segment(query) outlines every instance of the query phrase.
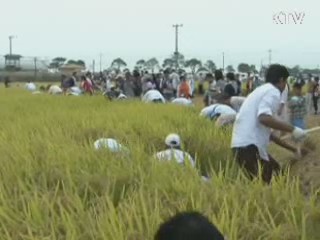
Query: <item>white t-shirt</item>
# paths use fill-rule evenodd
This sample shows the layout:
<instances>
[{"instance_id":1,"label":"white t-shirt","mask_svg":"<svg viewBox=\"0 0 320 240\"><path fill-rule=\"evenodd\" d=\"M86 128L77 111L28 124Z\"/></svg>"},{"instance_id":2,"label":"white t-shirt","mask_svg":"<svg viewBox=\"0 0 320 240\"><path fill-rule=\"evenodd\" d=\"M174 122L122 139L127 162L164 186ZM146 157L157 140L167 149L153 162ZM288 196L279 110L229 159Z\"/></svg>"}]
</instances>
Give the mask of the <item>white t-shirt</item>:
<instances>
[{"instance_id":1,"label":"white t-shirt","mask_svg":"<svg viewBox=\"0 0 320 240\"><path fill-rule=\"evenodd\" d=\"M186 152L176 149L168 149L157 153L154 157L161 161L169 161L176 160L176 162L180 164L184 164L186 159L187 160L188 160L193 168L194 166L195 168L195 162L191 156Z\"/></svg>"},{"instance_id":2,"label":"white t-shirt","mask_svg":"<svg viewBox=\"0 0 320 240\"><path fill-rule=\"evenodd\" d=\"M55 85L54 85L50 87L48 93L51 94L56 95L57 94L61 94L63 92L61 88L59 86Z\"/></svg>"},{"instance_id":3,"label":"white t-shirt","mask_svg":"<svg viewBox=\"0 0 320 240\"><path fill-rule=\"evenodd\" d=\"M149 90L149 92L148 90L142 98L142 101L145 102L153 102L151 101L156 100L160 99L163 103L165 103L165 99L162 95L158 90Z\"/></svg>"},{"instance_id":4,"label":"white t-shirt","mask_svg":"<svg viewBox=\"0 0 320 240\"><path fill-rule=\"evenodd\" d=\"M80 88L75 86L73 87L71 87L70 90L71 92L77 94L81 94L82 92Z\"/></svg>"},{"instance_id":5,"label":"white t-shirt","mask_svg":"<svg viewBox=\"0 0 320 240\"><path fill-rule=\"evenodd\" d=\"M35 84L31 82L32 83L27 83L26 86L25 86L27 90L32 92L36 90L36 85Z\"/></svg>"},{"instance_id":6,"label":"white t-shirt","mask_svg":"<svg viewBox=\"0 0 320 240\"><path fill-rule=\"evenodd\" d=\"M279 116L282 121L287 121L288 119L287 107L286 106L288 99L288 97L289 89L287 84L286 86L282 93L281 94L281 105L283 104L282 112L281 112Z\"/></svg>"},{"instance_id":7,"label":"white t-shirt","mask_svg":"<svg viewBox=\"0 0 320 240\"><path fill-rule=\"evenodd\" d=\"M237 112L239 112L240 109L242 105L246 98L245 97L241 97L235 96L236 97L231 97L230 102L231 107Z\"/></svg>"},{"instance_id":8,"label":"white t-shirt","mask_svg":"<svg viewBox=\"0 0 320 240\"><path fill-rule=\"evenodd\" d=\"M220 104L214 104L207 107L206 107L201 111L200 116L207 117L209 118L215 115L219 115L221 116L223 115L236 114L236 111L229 106L228 105Z\"/></svg>"},{"instance_id":9,"label":"white t-shirt","mask_svg":"<svg viewBox=\"0 0 320 240\"><path fill-rule=\"evenodd\" d=\"M267 150L270 141L271 129L261 124L259 120L259 116L263 114L276 116L280 103L280 91L276 87L269 83L266 83L255 90L247 97L242 106L236 118L233 129L231 148L240 147L245 147L249 145L254 145L258 148L260 156L263 160L269 161Z\"/></svg>"},{"instance_id":10,"label":"white t-shirt","mask_svg":"<svg viewBox=\"0 0 320 240\"><path fill-rule=\"evenodd\" d=\"M173 104L182 105L189 106L193 106L193 104L191 100L184 98L177 98L172 101Z\"/></svg>"}]
</instances>

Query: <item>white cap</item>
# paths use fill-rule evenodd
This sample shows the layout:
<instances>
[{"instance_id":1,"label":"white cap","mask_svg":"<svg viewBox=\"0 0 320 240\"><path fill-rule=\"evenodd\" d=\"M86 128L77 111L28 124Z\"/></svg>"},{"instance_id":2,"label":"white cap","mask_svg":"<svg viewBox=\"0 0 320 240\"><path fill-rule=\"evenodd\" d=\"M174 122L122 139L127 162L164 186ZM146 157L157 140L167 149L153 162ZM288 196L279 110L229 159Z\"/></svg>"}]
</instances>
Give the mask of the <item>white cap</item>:
<instances>
[{"instance_id":1,"label":"white cap","mask_svg":"<svg viewBox=\"0 0 320 240\"><path fill-rule=\"evenodd\" d=\"M175 134L169 134L166 138L165 140L165 144L170 147L179 147L181 144L181 140L179 135Z\"/></svg>"},{"instance_id":2,"label":"white cap","mask_svg":"<svg viewBox=\"0 0 320 240\"><path fill-rule=\"evenodd\" d=\"M96 150L97 150L104 148L108 148L111 152L120 152L122 149L123 148L121 144L118 143L115 139L107 138L101 138L94 142L94 146Z\"/></svg>"}]
</instances>

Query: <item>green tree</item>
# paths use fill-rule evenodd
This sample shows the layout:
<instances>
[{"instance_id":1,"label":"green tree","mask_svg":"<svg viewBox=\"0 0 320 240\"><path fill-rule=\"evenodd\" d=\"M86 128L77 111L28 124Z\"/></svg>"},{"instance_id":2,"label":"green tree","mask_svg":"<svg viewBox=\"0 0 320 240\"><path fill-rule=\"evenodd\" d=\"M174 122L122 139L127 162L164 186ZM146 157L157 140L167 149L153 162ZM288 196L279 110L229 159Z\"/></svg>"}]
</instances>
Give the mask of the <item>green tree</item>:
<instances>
[{"instance_id":1,"label":"green tree","mask_svg":"<svg viewBox=\"0 0 320 240\"><path fill-rule=\"evenodd\" d=\"M238 66L238 72L240 72L245 73L250 72L251 69L250 68L249 64L244 63L240 63Z\"/></svg>"},{"instance_id":2,"label":"green tree","mask_svg":"<svg viewBox=\"0 0 320 240\"><path fill-rule=\"evenodd\" d=\"M85 67L86 64L85 63L83 60L78 60L76 63L77 65Z\"/></svg>"},{"instance_id":3,"label":"green tree","mask_svg":"<svg viewBox=\"0 0 320 240\"><path fill-rule=\"evenodd\" d=\"M66 59L66 58L61 57L57 57L53 59L52 60L48 67L51 69L58 69L60 67L65 63Z\"/></svg>"},{"instance_id":4,"label":"green tree","mask_svg":"<svg viewBox=\"0 0 320 240\"><path fill-rule=\"evenodd\" d=\"M209 70L205 67L200 67L197 69L197 73L204 71L205 72L209 72Z\"/></svg>"},{"instance_id":5,"label":"green tree","mask_svg":"<svg viewBox=\"0 0 320 240\"><path fill-rule=\"evenodd\" d=\"M147 68L151 70L152 72L153 74L155 69L157 67L159 67L159 63L157 59L156 58L153 58L149 59L146 63Z\"/></svg>"},{"instance_id":6,"label":"green tree","mask_svg":"<svg viewBox=\"0 0 320 240\"><path fill-rule=\"evenodd\" d=\"M229 72L235 72L235 70L232 65L228 65L226 68L226 71Z\"/></svg>"},{"instance_id":7,"label":"green tree","mask_svg":"<svg viewBox=\"0 0 320 240\"><path fill-rule=\"evenodd\" d=\"M190 68L192 73L194 74L202 65L201 61L195 58L193 58L191 59L186 61L185 63L185 67L189 67Z\"/></svg>"},{"instance_id":8,"label":"green tree","mask_svg":"<svg viewBox=\"0 0 320 240\"><path fill-rule=\"evenodd\" d=\"M164 68L172 68L173 67L175 63L173 59L172 58L168 58L164 60L162 66Z\"/></svg>"},{"instance_id":9,"label":"green tree","mask_svg":"<svg viewBox=\"0 0 320 240\"><path fill-rule=\"evenodd\" d=\"M212 73L214 73L215 72L217 68L215 63L211 60L207 60L206 64L205 62L205 67Z\"/></svg>"},{"instance_id":10,"label":"green tree","mask_svg":"<svg viewBox=\"0 0 320 240\"><path fill-rule=\"evenodd\" d=\"M122 59L121 58L117 58L113 60L111 66L111 67L115 67L116 69L120 71L121 69L121 67L125 67L127 66L126 62Z\"/></svg>"},{"instance_id":11,"label":"green tree","mask_svg":"<svg viewBox=\"0 0 320 240\"><path fill-rule=\"evenodd\" d=\"M146 65L146 61L142 59L140 59L140 60L136 62L136 68L140 69L140 70L144 68Z\"/></svg>"},{"instance_id":12,"label":"green tree","mask_svg":"<svg viewBox=\"0 0 320 240\"><path fill-rule=\"evenodd\" d=\"M257 73L259 72L256 70L256 66L254 65L250 65L250 72L252 72L256 74Z\"/></svg>"}]
</instances>

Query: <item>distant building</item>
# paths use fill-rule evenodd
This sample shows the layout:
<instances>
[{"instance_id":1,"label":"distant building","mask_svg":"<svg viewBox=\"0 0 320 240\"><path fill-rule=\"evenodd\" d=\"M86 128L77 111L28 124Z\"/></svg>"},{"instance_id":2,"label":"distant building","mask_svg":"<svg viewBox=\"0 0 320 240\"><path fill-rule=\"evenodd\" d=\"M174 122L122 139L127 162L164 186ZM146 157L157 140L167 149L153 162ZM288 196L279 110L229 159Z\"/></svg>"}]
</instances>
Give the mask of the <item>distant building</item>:
<instances>
[{"instance_id":1,"label":"distant building","mask_svg":"<svg viewBox=\"0 0 320 240\"><path fill-rule=\"evenodd\" d=\"M66 64L62 66L59 69L60 72L66 75L70 75L75 72L80 73L85 71L86 70L85 66L73 64Z\"/></svg>"},{"instance_id":2,"label":"distant building","mask_svg":"<svg viewBox=\"0 0 320 240\"><path fill-rule=\"evenodd\" d=\"M11 54L7 54L9 55L5 55L5 69L8 70L17 71L21 70L21 66L20 61L22 57L21 55Z\"/></svg>"}]
</instances>

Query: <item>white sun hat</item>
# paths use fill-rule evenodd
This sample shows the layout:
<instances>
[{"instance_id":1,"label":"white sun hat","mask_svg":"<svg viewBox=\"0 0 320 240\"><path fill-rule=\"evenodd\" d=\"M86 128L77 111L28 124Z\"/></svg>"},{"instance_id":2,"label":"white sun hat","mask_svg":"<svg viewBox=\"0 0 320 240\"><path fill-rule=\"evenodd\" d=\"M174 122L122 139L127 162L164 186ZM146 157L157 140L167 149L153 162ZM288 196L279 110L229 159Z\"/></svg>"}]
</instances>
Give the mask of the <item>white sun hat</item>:
<instances>
[{"instance_id":1,"label":"white sun hat","mask_svg":"<svg viewBox=\"0 0 320 240\"><path fill-rule=\"evenodd\" d=\"M105 148L109 149L112 152L119 152L125 149L124 148L121 144L119 144L115 139L107 138L101 138L94 142L94 146L96 150L102 149Z\"/></svg>"},{"instance_id":2,"label":"white sun hat","mask_svg":"<svg viewBox=\"0 0 320 240\"><path fill-rule=\"evenodd\" d=\"M181 140L179 135L175 134L169 134L166 138L165 140L165 144L170 147L179 147L181 144Z\"/></svg>"}]
</instances>

